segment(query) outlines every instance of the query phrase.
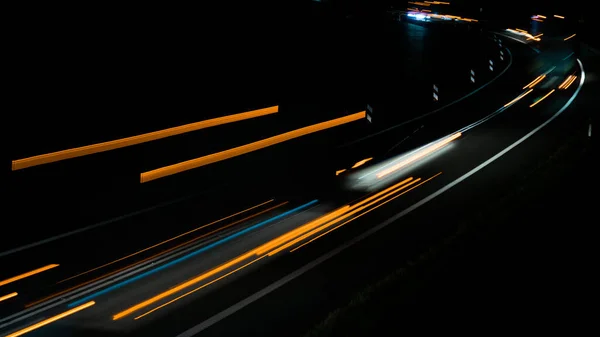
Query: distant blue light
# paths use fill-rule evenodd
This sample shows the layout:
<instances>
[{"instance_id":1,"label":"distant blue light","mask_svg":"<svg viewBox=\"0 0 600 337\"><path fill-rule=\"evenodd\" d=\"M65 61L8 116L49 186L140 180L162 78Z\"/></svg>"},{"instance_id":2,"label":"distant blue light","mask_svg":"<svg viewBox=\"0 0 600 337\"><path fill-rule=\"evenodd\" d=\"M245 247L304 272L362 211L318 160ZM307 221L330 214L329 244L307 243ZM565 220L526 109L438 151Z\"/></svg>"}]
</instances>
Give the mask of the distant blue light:
<instances>
[{"instance_id":1,"label":"distant blue light","mask_svg":"<svg viewBox=\"0 0 600 337\"><path fill-rule=\"evenodd\" d=\"M174 265L222 244L242 235L255 229L294 213L313 205L319 201L317 199L310 202L266 220L215 242L170 262L129 279L94 293L74 302L70 303L67 307L71 308L80 305L94 298L105 294L150 275Z\"/></svg>"}]
</instances>

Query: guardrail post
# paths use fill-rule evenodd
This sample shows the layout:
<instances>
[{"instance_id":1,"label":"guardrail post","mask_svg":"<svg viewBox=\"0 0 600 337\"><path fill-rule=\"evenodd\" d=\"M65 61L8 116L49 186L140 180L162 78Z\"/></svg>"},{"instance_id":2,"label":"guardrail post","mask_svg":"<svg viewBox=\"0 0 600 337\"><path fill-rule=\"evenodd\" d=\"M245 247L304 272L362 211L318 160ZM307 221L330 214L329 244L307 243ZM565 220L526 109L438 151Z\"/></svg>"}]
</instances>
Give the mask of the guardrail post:
<instances>
[{"instance_id":1,"label":"guardrail post","mask_svg":"<svg viewBox=\"0 0 600 337\"><path fill-rule=\"evenodd\" d=\"M433 99L435 102L439 101L439 90L438 88L434 83L433 88Z\"/></svg>"},{"instance_id":2,"label":"guardrail post","mask_svg":"<svg viewBox=\"0 0 600 337\"><path fill-rule=\"evenodd\" d=\"M500 60L503 61L504 59L504 55L503 50L500 50Z\"/></svg>"},{"instance_id":3,"label":"guardrail post","mask_svg":"<svg viewBox=\"0 0 600 337\"><path fill-rule=\"evenodd\" d=\"M489 62L489 67L490 71L494 71L493 64L494 66L493 60L490 59Z\"/></svg>"},{"instance_id":4,"label":"guardrail post","mask_svg":"<svg viewBox=\"0 0 600 337\"><path fill-rule=\"evenodd\" d=\"M366 118L369 123L372 123L372 118L373 110L372 108L368 103L366 109L367 110L366 114Z\"/></svg>"},{"instance_id":5,"label":"guardrail post","mask_svg":"<svg viewBox=\"0 0 600 337\"><path fill-rule=\"evenodd\" d=\"M475 72L472 68L470 71L470 79L472 83L475 83Z\"/></svg>"}]
</instances>

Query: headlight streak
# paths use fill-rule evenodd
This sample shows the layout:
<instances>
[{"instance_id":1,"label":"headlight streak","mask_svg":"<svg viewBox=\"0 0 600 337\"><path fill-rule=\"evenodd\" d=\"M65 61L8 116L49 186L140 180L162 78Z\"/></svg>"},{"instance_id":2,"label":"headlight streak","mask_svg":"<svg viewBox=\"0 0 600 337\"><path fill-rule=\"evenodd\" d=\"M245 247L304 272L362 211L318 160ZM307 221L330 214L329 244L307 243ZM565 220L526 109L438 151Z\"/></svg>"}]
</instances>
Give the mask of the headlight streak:
<instances>
[{"instance_id":1,"label":"headlight streak","mask_svg":"<svg viewBox=\"0 0 600 337\"><path fill-rule=\"evenodd\" d=\"M505 110L532 92L534 89L530 89L515 98L493 113L480 120L465 127L447 136L411 151L388 163L381 167L377 167L362 175L357 179L359 180L363 179L373 174L379 179L390 173L394 172L400 169L408 166L414 162L425 157L430 154L440 149L449 143L447 139L455 137L452 140L456 139L465 132L477 126L482 124ZM557 67L553 66L523 88L533 87L539 83L550 73Z\"/></svg>"},{"instance_id":2,"label":"headlight streak","mask_svg":"<svg viewBox=\"0 0 600 337\"><path fill-rule=\"evenodd\" d=\"M456 139L461 137L462 133L458 132L420 151L412 155L398 163L376 174L376 178L380 179L386 176L419 160L440 149Z\"/></svg>"}]
</instances>

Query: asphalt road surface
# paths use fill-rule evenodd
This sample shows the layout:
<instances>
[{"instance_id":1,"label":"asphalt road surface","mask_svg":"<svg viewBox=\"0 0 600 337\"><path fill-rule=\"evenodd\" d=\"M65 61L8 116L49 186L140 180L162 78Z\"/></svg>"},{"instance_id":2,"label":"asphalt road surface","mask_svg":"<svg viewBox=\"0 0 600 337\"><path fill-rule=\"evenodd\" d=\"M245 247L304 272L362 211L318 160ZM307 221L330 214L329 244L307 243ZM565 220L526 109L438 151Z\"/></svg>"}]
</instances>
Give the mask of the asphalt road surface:
<instances>
[{"instance_id":1,"label":"asphalt road surface","mask_svg":"<svg viewBox=\"0 0 600 337\"><path fill-rule=\"evenodd\" d=\"M574 60L572 70L554 78L551 71L529 91L525 86L541 74L531 77L529 65L544 49L543 42L535 45L521 36L500 37L506 61L494 70L500 75L472 95L436 113L378 135L347 145L346 149L373 149L372 159L353 169L349 167L338 176L339 187L333 192L274 197L263 191L246 191L248 202L217 200L222 207L198 204L191 198L120 221L98 230L94 229L0 257L20 267L1 271L0 295L19 293L0 302L0 331L7 336L31 329L27 336L295 336L307 330L342 300L368 282L379 278L394 268L394 261L406 259L424 249L429 241L450 232L456 219L481 207L489 196L502 192L519 173L549 153L560 140L565 129L586 120L586 107L577 107L578 99L593 104L594 88L583 80L592 75L585 60ZM198 230L178 237L181 226L170 225L181 221L195 223ZM408 139L393 137L400 128L423 129ZM10 278L45 266L49 269L19 280ZM122 248L130 243L130 254L123 254ZM572 82L565 90L558 87L565 81ZM122 247L115 252L112 245Z\"/></svg>"}]
</instances>

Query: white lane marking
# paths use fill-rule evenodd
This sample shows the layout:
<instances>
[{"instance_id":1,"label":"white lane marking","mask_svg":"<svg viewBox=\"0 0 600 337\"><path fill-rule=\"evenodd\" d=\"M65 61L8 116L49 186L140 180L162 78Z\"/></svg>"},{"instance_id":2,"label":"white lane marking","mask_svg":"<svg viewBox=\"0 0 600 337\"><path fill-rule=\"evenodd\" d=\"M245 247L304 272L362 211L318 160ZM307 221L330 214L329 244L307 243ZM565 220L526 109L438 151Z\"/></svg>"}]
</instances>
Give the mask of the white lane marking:
<instances>
[{"instance_id":1,"label":"white lane marking","mask_svg":"<svg viewBox=\"0 0 600 337\"><path fill-rule=\"evenodd\" d=\"M193 327L175 337L191 337L215 324L282 286L329 259L382 229L430 201L455 186L493 162L523 142L542 129L566 110L574 100L583 86L585 77L583 66L580 60L578 59L582 74L579 86L572 96L561 109L546 121L530 132L503 150L465 174L432 194L428 196L387 220L350 241L327 253L309 263L250 296Z\"/></svg>"},{"instance_id":2,"label":"white lane marking","mask_svg":"<svg viewBox=\"0 0 600 337\"><path fill-rule=\"evenodd\" d=\"M588 130L588 137L592 138L591 137L592 131L592 125L590 122Z\"/></svg>"}]
</instances>

